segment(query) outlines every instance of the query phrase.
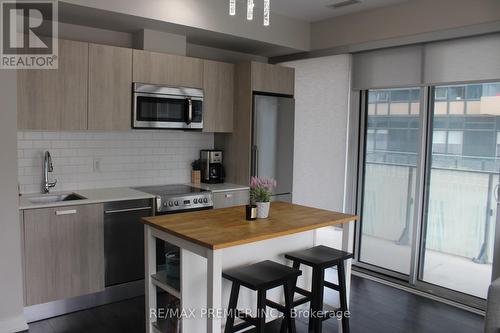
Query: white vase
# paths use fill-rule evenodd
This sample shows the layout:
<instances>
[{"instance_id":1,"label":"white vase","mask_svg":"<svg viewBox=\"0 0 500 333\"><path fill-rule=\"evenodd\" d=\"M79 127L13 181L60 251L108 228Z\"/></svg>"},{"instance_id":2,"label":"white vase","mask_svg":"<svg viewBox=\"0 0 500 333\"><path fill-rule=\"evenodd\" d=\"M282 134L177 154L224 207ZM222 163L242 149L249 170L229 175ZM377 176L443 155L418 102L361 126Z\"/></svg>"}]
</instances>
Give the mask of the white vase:
<instances>
[{"instance_id":1,"label":"white vase","mask_svg":"<svg viewBox=\"0 0 500 333\"><path fill-rule=\"evenodd\" d=\"M269 214L270 204L270 202L256 202L257 210L257 218L262 219L268 218Z\"/></svg>"}]
</instances>

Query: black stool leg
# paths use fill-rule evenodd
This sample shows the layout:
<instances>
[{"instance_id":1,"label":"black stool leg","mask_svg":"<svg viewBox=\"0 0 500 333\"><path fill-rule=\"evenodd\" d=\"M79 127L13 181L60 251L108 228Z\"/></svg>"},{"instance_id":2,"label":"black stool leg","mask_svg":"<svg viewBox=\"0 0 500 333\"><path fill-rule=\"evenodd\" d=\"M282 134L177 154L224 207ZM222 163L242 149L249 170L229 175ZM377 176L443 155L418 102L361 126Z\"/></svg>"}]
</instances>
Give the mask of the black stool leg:
<instances>
[{"instance_id":1,"label":"black stool leg","mask_svg":"<svg viewBox=\"0 0 500 333\"><path fill-rule=\"evenodd\" d=\"M266 290L259 290L258 293L257 298L258 296L257 303L257 328L257 333L264 333L265 331L266 315L265 317L266 305Z\"/></svg>"},{"instance_id":2,"label":"black stool leg","mask_svg":"<svg viewBox=\"0 0 500 333\"><path fill-rule=\"evenodd\" d=\"M322 332L322 319L323 305L324 283L324 268L313 268L312 285L312 291L311 310L309 322L309 332L320 333Z\"/></svg>"},{"instance_id":3,"label":"black stool leg","mask_svg":"<svg viewBox=\"0 0 500 333\"><path fill-rule=\"evenodd\" d=\"M229 303L228 308L228 315L225 328L224 333L233 333L234 329L234 323L236 312L238 298L240 287L239 283L233 282L232 281L232 286L231 290Z\"/></svg>"},{"instance_id":4,"label":"black stool leg","mask_svg":"<svg viewBox=\"0 0 500 333\"><path fill-rule=\"evenodd\" d=\"M291 302L292 311L294 311L293 300L294 300L295 290L297 286L297 279L296 280L295 278L294 283L291 287L292 289L291 295L291 299L290 297L292 304ZM280 333L284 333L286 332L287 324L286 318L284 315L284 317L281 324ZM296 261L293 261L293 268L298 269L300 268L300 262ZM285 288L285 298L286 296L286 286ZM295 324L295 319L294 322ZM295 333L295 328L294 331Z\"/></svg>"},{"instance_id":5,"label":"black stool leg","mask_svg":"<svg viewBox=\"0 0 500 333\"><path fill-rule=\"evenodd\" d=\"M346 289L345 268L344 261L341 261L337 268L338 272L339 290L340 306L342 313L342 333L349 333L350 328L349 327L349 318L345 317L345 312L348 311Z\"/></svg>"},{"instance_id":6,"label":"black stool leg","mask_svg":"<svg viewBox=\"0 0 500 333\"><path fill-rule=\"evenodd\" d=\"M295 324L294 311L293 303L294 291L297 281L297 278L285 282L284 286L285 294L285 307L284 320L289 333L296 333L296 328ZM283 324L282 329L283 331Z\"/></svg>"}]
</instances>

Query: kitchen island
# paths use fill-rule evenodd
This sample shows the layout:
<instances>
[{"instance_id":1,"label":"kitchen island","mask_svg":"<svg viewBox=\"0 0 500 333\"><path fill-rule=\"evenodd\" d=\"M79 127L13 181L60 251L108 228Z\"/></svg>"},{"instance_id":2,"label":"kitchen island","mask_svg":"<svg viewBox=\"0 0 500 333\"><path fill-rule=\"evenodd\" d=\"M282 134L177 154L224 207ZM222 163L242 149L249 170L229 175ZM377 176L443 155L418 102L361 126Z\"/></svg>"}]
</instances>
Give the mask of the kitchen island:
<instances>
[{"instance_id":1,"label":"kitchen island","mask_svg":"<svg viewBox=\"0 0 500 333\"><path fill-rule=\"evenodd\" d=\"M158 330L155 324L158 318L157 303L157 287L181 299L180 306L184 310L181 327L183 332L221 332L223 324L223 312L229 297L230 282L222 280L222 270L265 260L272 260L285 263L284 253L314 246L314 229L346 223L356 220L356 216L281 202L272 202L269 219L250 221L245 220L245 207L241 206L226 208L144 218L146 247L146 310L147 332L154 332ZM181 251L180 283L170 283L163 272L156 272L156 237L179 247ZM240 293L239 308L250 309L255 308L255 298L250 291L244 290ZM268 297L279 302L283 299L281 290L273 290ZM309 287L309 272L305 269L299 285Z\"/></svg>"}]
</instances>

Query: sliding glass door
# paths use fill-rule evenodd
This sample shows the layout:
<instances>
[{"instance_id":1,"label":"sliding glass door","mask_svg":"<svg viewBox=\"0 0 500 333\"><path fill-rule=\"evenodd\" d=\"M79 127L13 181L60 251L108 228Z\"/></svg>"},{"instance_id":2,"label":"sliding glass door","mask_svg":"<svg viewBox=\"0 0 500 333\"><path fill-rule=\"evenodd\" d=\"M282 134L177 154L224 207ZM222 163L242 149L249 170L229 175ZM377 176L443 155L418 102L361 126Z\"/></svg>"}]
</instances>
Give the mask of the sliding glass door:
<instances>
[{"instance_id":1,"label":"sliding glass door","mask_svg":"<svg viewBox=\"0 0 500 333\"><path fill-rule=\"evenodd\" d=\"M426 200L426 205L421 259L420 280L438 286L480 298L486 298L488 287L491 281L496 206L494 188L498 183L500 135L500 83L436 86L435 86L429 137L430 143L430 156L427 181L428 194Z\"/></svg>"},{"instance_id":2,"label":"sliding glass door","mask_svg":"<svg viewBox=\"0 0 500 333\"><path fill-rule=\"evenodd\" d=\"M369 92L367 100L367 107L364 157L363 202L361 232L361 240L359 248L359 262L382 268L407 276L410 272L411 246L413 219L413 206L415 195L415 182L417 159L417 141L419 128L420 100L420 88L411 88L408 89L374 90Z\"/></svg>"},{"instance_id":3,"label":"sliding glass door","mask_svg":"<svg viewBox=\"0 0 500 333\"><path fill-rule=\"evenodd\" d=\"M475 83L421 88L402 88L365 91L363 100L361 128L360 173L358 191L358 213L361 219L357 229L356 266L399 279L416 288L481 308L491 281L497 205L495 192L499 183L500 155L500 83Z\"/></svg>"}]
</instances>

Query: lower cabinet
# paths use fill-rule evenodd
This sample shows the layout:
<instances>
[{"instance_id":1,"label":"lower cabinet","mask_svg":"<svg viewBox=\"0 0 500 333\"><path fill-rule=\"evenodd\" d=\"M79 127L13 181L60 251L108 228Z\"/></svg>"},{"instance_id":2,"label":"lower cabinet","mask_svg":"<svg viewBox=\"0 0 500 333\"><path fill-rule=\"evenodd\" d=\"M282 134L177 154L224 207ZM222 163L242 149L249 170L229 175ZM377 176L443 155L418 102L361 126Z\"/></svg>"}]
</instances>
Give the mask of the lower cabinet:
<instances>
[{"instance_id":1,"label":"lower cabinet","mask_svg":"<svg viewBox=\"0 0 500 333\"><path fill-rule=\"evenodd\" d=\"M83 295L104 290L104 255L103 208L102 204L83 205L25 210L23 214L25 304L27 306Z\"/></svg>"},{"instance_id":2,"label":"lower cabinet","mask_svg":"<svg viewBox=\"0 0 500 333\"><path fill-rule=\"evenodd\" d=\"M249 204L249 190L234 190L236 191L215 192L213 195L214 209L235 206L245 205Z\"/></svg>"}]
</instances>

